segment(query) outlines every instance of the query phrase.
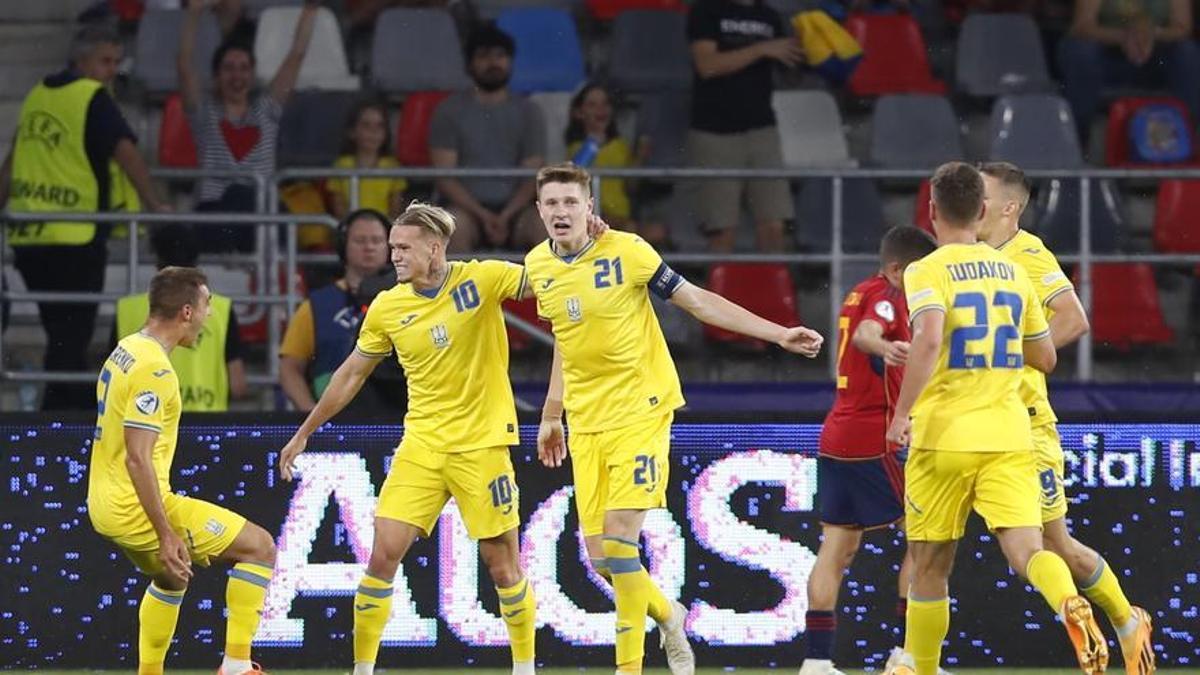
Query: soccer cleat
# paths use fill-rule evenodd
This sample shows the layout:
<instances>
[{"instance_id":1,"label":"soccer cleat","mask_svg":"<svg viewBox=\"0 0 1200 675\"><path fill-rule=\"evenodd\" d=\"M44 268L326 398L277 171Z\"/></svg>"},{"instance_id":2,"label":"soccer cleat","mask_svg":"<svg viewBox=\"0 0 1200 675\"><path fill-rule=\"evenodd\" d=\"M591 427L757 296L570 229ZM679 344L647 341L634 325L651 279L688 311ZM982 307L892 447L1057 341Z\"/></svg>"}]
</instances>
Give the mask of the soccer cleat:
<instances>
[{"instance_id":1,"label":"soccer cleat","mask_svg":"<svg viewBox=\"0 0 1200 675\"><path fill-rule=\"evenodd\" d=\"M660 646L666 653L667 664L671 675L695 675L695 657L688 640L685 628L685 622L687 614L687 608L677 601L672 601L672 616L663 623L658 624L660 635Z\"/></svg>"},{"instance_id":2,"label":"soccer cleat","mask_svg":"<svg viewBox=\"0 0 1200 675\"><path fill-rule=\"evenodd\" d=\"M798 675L846 675L835 668L831 660L807 659L803 662Z\"/></svg>"},{"instance_id":3,"label":"soccer cleat","mask_svg":"<svg viewBox=\"0 0 1200 675\"><path fill-rule=\"evenodd\" d=\"M1139 607L1133 606L1132 613L1137 622L1134 632L1126 638L1119 638L1124 658L1127 675L1147 675L1156 672L1155 658L1152 641L1152 624L1150 616L1147 611Z\"/></svg>"},{"instance_id":4,"label":"soccer cleat","mask_svg":"<svg viewBox=\"0 0 1200 675\"><path fill-rule=\"evenodd\" d=\"M895 665L899 664L901 659L905 653L902 647L894 647L890 653L884 668L885 673ZM953 675L940 667L938 669L938 675Z\"/></svg>"},{"instance_id":5,"label":"soccer cleat","mask_svg":"<svg viewBox=\"0 0 1200 675\"><path fill-rule=\"evenodd\" d=\"M907 654L901 647L895 647L890 654L882 675L915 675L915 663L911 655Z\"/></svg>"},{"instance_id":6,"label":"soccer cleat","mask_svg":"<svg viewBox=\"0 0 1200 675\"><path fill-rule=\"evenodd\" d=\"M535 675L536 672L534 663L532 662L513 662L512 675Z\"/></svg>"},{"instance_id":7,"label":"soccer cleat","mask_svg":"<svg viewBox=\"0 0 1200 675\"><path fill-rule=\"evenodd\" d=\"M1095 619L1090 603L1083 596L1071 596L1064 601L1060 615L1076 653L1081 670L1088 675L1104 672L1107 667L1109 656L1106 642Z\"/></svg>"},{"instance_id":8,"label":"soccer cleat","mask_svg":"<svg viewBox=\"0 0 1200 675\"><path fill-rule=\"evenodd\" d=\"M250 670L245 671L242 673L224 673L223 668L218 668L217 675L268 675L266 671L263 670L260 664L252 662Z\"/></svg>"}]
</instances>

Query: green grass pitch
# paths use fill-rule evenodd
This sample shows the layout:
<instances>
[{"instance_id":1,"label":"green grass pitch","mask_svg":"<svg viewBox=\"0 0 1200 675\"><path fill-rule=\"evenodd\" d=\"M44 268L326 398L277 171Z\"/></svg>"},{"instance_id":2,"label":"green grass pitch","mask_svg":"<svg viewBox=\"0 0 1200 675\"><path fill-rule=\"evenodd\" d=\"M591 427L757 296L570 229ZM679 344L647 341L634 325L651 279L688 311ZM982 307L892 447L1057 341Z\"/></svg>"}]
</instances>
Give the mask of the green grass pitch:
<instances>
[{"instance_id":1,"label":"green grass pitch","mask_svg":"<svg viewBox=\"0 0 1200 675\"><path fill-rule=\"evenodd\" d=\"M473 675L509 675L510 671L505 669L466 668L457 669L380 669L376 672L380 675L450 675L454 673L469 673ZM1001 673L1021 675L1076 675L1079 670L1057 669L973 669L950 671L955 675L997 675ZM738 668L701 668L697 670L697 675L780 675L786 673L796 673L798 666L776 669ZM612 668L561 668L539 669L539 675L570 675L612 673ZM346 675L349 670L269 670L269 674L304 675ZM86 672L103 672L107 671L51 670L38 670L39 675L80 675ZM1156 671L1164 675L1200 675L1200 670L1173 669ZM171 675L212 675L213 671L175 671ZM646 675L668 675L665 669L650 668L645 671ZM1110 664L1110 671L1116 673L1124 672L1123 664ZM856 670L846 670L847 674L864 672Z\"/></svg>"}]
</instances>

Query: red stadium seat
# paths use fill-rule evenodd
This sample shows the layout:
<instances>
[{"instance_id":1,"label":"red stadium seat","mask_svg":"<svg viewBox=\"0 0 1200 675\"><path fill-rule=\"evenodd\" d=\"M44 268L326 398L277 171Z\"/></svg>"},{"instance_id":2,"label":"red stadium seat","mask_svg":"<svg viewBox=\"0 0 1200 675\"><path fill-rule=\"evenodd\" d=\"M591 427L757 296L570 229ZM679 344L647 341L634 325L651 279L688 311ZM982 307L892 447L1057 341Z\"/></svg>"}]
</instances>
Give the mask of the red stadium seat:
<instances>
[{"instance_id":1,"label":"red stadium seat","mask_svg":"<svg viewBox=\"0 0 1200 675\"><path fill-rule=\"evenodd\" d=\"M800 322L794 281L788 267L782 264L728 263L714 265L710 270L707 287L713 292L719 294L761 316L785 326L795 326ZM704 333L706 338L719 343L737 343L758 350L766 349L766 343L705 324Z\"/></svg>"},{"instance_id":2,"label":"red stadium seat","mask_svg":"<svg viewBox=\"0 0 1200 675\"><path fill-rule=\"evenodd\" d=\"M912 17L906 14L851 14L846 21L846 28L862 47L864 55L848 82L849 91L856 96L872 96L908 93L945 94L946 84L932 77L927 57L927 49L918 25Z\"/></svg>"},{"instance_id":3,"label":"red stadium seat","mask_svg":"<svg viewBox=\"0 0 1200 675\"><path fill-rule=\"evenodd\" d=\"M431 120L435 109L450 93L442 91L415 92L406 97L400 114L395 136L396 156L400 163L407 166L428 166L431 164L428 139Z\"/></svg>"},{"instance_id":4,"label":"red stadium seat","mask_svg":"<svg viewBox=\"0 0 1200 675\"><path fill-rule=\"evenodd\" d=\"M510 300L503 302L503 309L517 317L526 321L537 325L548 332L550 331L550 325L538 317L535 298L528 298L520 301ZM506 328L510 347L513 351L521 351L528 348L533 342L532 338L526 333L510 325Z\"/></svg>"},{"instance_id":5,"label":"red stadium seat","mask_svg":"<svg viewBox=\"0 0 1200 675\"><path fill-rule=\"evenodd\" d=\"M1190 133L1193 128L1188 109L1182 101L1169 97L1122 97L1113 102L1110 107L1105 136L1105 165L1112 167L1148 167L1157 165L1151 163L1131 161L1128 128L1129 120L1138 109L1150 104L1167 105L1178 109L1188 122L1187 127ZM1198 162L1191 160L1186 162L1158 166L1170 166L1193 165ZM1196 139L1193 132L1191 141L1194 155L1196 152Z\"/></svg>"},{"instance_id":6,"label":"red stadium seat","mask_svg":"<svg viewBox=\"0 0 1200 675\"><path fill-rule=\"evenodd\" d=\"M1200 180L1187 180L1169 179L1161 182L1159 186L1153 229L1153 239L1156 250L1165 253L1200 253Z\"/></svg>"},{"instance_id":7,"label":"red stadium seat","mask_svg":"<svg viewBox=\"0 0 1200 675\"><path fill-rule=\"evenodd\" d=\"M618 14L628 10L653 10L686 11L686 5L679 0L587 0L588 9L594 18L606 21L614 19Z\"/></svg>"},{"instance_id":8,"label":"red stadium seat","mask_svg":"<svg viewBox=\"0 0 1200 675\"><path fill-rule=\"evenodd\" d=\"M158 141L158 164L165 167L193 168L198 166L197 151L180 95L172 94L165 100Z\"/></svg>"},{"instance_id":9,"label":"red stadium seat","mask_svg":"<svg viewBox=\"0 0 1200 675\"><path fill-rule=\"evenodd\" d=\"M915 202L913 218L913 224L931 235L936 237L930 216L929 205L931 197L931 185L929 180L922 180Z\"/></svg>"},{"instance_id":10,"label":"red stadium seat","mask_svg":"<svg viewBox=\"0 0 1200 675\"><path fill-rule=\"evenodd\" d=\"M1091 332L1094 341L1123 349L1136 345L1150 345L1167 344L1174 341L1174 332L1165 322L1160 304L1158 291L1151 266L1143 263L1110 263L1093 265L1092 290Z\"/></svg>"}]
</instances>

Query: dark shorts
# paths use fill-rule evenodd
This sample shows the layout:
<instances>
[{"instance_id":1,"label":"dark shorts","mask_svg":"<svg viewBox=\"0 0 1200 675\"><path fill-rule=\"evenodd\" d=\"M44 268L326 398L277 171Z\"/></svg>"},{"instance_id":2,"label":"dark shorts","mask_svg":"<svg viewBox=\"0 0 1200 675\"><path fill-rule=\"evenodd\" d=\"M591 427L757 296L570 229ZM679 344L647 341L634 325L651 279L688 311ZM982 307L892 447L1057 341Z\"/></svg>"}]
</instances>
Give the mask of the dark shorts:
<instances>
[{"instance_id":1,"label":"dark shorts","mask_svg":"<svg viewBox=\"0 0 1200 675\"><path fill-rule=\"evenodd\" d=\"M818 457L818 494L821 523L852 528L875 528L889 525L901 519L904 514L903 494L904 490L903 455L890 453L883 457L865 460L840 460L825 456Z\"/></svg>"}]
</instances>

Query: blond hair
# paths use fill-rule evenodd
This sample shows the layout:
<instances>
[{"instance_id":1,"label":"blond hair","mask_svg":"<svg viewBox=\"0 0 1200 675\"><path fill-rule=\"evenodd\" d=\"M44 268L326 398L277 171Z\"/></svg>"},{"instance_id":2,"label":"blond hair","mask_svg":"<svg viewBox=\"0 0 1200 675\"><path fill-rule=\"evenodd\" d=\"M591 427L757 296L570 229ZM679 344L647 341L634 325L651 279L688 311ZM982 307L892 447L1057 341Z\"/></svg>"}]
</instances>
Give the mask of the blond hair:
<instances>
[{"instance_id":1,"label":"blond hair","mask_svg":"<svg viewBox=\"0 0 1200 675\"><path fill-rule=\"evenodd\" d=\"M571 162L564 162L543 167L539 170L536 179L536 187L539 194L543 186L549 183L560 183L580 185L585 195L591 195L591 176L587 170Z\"/></svg>"},{"instance_id":2,"label":"blond hair","mask_svg":"<svg viewBox=\"0 0 1200 675\"><path fill-rule=\"evenodd\" d=\"M446 209L430 204L414 200L408 206L393 222L393 226L403 225L416 226L423 228L443 240L449 240L456 228L454 218Z\"/></svg>"}]
</instances>

